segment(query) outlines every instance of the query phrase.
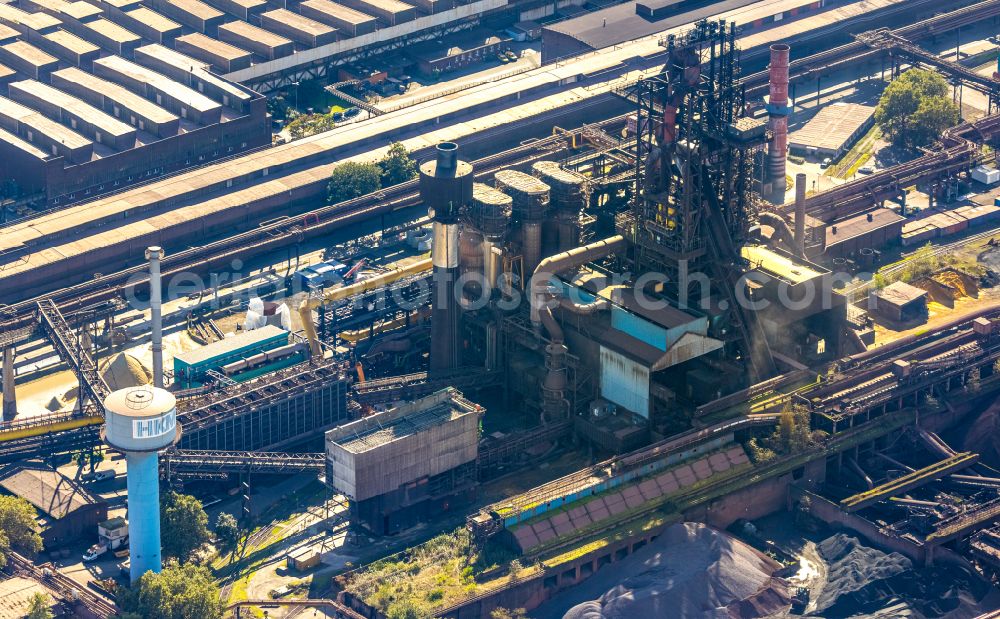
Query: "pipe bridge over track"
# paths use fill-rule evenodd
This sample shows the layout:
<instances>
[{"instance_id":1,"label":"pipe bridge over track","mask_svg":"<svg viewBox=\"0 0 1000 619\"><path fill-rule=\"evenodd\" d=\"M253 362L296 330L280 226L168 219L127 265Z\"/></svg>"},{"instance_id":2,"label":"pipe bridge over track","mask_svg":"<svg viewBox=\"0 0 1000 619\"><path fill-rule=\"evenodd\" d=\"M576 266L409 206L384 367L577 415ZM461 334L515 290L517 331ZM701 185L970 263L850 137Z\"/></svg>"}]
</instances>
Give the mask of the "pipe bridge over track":
<instances>
[{"instance_id":1,"label":"pipe bridge over track","mask_svg":"<svg viewBox=\"0 0 1000 619\"><path fill-rule=\"evenodd\" d=\"M790 83L816 78L825 74L862 62L876 59L885 53L881 50L873 50L860 40L793 61L789 64ZM889 32L893 35L909 41L913 41L933 36L1000 16L1000 0L985 0L975 4L957 9ZM768 92L769 73L767 69L746 76L742 79L748 100L762 98ZM921 9L917 2L909 2L913 9ZM934 1L918 3L924 5L933 5Z\"/></svg>"},{"instance_id":2,"label":"pipe bridge over track","mask_svg":"<svg viewBox=\"0 0 1000 619\"><path fill-rule=\"evenodd\" d=\"M872 49L887 50L894 55L903 57L914 63L932 67L950 75L970 87L989 96L990 100L988 113L992 114L1000 93L1000 81L990 76L981 75L975 71L956 62L945 59L923 49L895 32L884 28L857 35L857 39Z\"/></svg>"},{"instance_id":3,"label":"pipe bridge over track","mask_svg":"<svg viewBox=\"0 0 1000 619\"><path fill-rule=\"evenodd\" d=\"M212 475L236 473L275 474L291 474L310 471L321 472L325 469L326 454L319 453L246 452L197 450L170 450L162 454L160 459L162 471L165 477L182 476Z\"/></svg>"},{"instance_id":4,"label":"pipe bridge over track","mask_svg":"<svg viewBox=\"0 0 1000 619\"><path fill-rule=\"evenodd\" d=\"M468 368L447 374L431 377L425 372L371 380L353 385L353 395L359 403L367 405L383 404L395 401L416 398L432 393L446 387L454 387L460 391L479 389L499 385L503 378L503 371L488 371L481 368Z\"/></svg>"}]
</instances>

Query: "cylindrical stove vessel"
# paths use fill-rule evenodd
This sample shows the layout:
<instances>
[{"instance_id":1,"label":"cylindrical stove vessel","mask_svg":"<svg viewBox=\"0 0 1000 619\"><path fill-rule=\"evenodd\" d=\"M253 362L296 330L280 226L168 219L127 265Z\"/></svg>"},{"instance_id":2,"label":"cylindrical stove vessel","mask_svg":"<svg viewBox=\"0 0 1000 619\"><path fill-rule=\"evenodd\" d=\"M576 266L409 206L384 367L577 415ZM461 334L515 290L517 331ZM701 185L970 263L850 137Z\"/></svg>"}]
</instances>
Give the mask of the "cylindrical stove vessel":
<instances>
[{"instance_id":1,"label":"cylindrical stove vessel","mask_svg":"<svg viewBox=\"0 0 1000 619\"><path fill-rule=\"evenodd\" d=\"M488 294L497 286L497 279L500 275L502 255L500 246L494 241L488 238L484 238L482 245L482 251L484 262L484 279L485 285L484 294Z\"/></svg>"},{"instance_id":2,"label":"cylindrical stove vessel","mask_svg":"<svg viewBox=\"0 0 1000 619\"><path fill-rule=\"evenodd\" d=\"M176 398L164 389L148 386L143 386L113 391L105 400L105 422L103 437L106 443L126 455L129 533L130 545L130 576L133 583L148 571L159 572L161 568L161 551L158 452L174 444L180 438L176 420Z\"/></svg>"},{"instance_id":3,"label":"cylindrical stove vessel","mask_svg":"<svg viewBox=\"0 0 1000 619\"><path fill-rule=\"evenodd\" d=\"M769 72L769 100L768 104L769 120L769 127L772 132L772 139L768 145L768 165L770 178L784 192L785 184L788 137L788 117L790 113L788 95L790 47L786 44L775 44L770 47L771 54Z\"/></svg>"},{"instance_id":4,"label":"cylindrical stove vessel","mask_svg":"<svg viewBox=\"0 0 1000 619\"><path fill-rule=\"evenodd\" d=\"M588 184L585 178L573 172L564 169L555 161L540 161L532 165L533 174L550 187L550 210L553 214L558 240L553 252L546 250L546 255L571 249L578 246L580 234L580 216L589 199Z\"/></svg>"},{"instance_id":5,"label":"cylindrical stove vessel","mask_svg":"<svg viewBox=\"0 0 1000 619\"><path fill-rule=\"evenodd\" d=\"M506 237L510 229L512 208L512 198L501 191L483 183L474 183L472 204L469 209L469 219L473 226L482 233L484 237L496 241L501 241Z\"/></svg>"},{"instance_id":6,"label":"cylindrical stove vessel","mask_svg":"<svg viewBox=\"0 0 1000 619\"><path fill-rule=\"evenodd\" d=\"M440 143L437 149L437 158L422 163L419 169L420 194L433 221L432 272L432 300L430 368L432 372L445 372L458 367L461 310L456 285L459 274L459 218L463 208L471 202L473 190L473 168L469 163L459 160L457 154L458 146L453 143Z\"/></svg>"},{"instance_id":7,"label":"cylindrical stove vessel","mask_svg":"<svg viewBox=\"0 0 1000 619\"><path fill-rule=\"evenodd\" d=\"M541 261L542 251L542 225L548 211L550 199L550 187L539 179L516 170L503 170L494 175L497 188L512 197L512 216L515 228L519 230L520 240L526 275L530 275Z\"/></svg>"},{"instance_id":8,"label":"cylindrical stove vessel","mask_svg":"<svg viewBox=\"0 0 1000 619\"><path fill-rule=\"evenodd\" d=\"M477 229L466 225L461 227L459 236L460 240L459 247L459 259L462 273L471 272L482 272L484 262L481 247L483 240L483 236Z\"/></svg>"}]
</instances>

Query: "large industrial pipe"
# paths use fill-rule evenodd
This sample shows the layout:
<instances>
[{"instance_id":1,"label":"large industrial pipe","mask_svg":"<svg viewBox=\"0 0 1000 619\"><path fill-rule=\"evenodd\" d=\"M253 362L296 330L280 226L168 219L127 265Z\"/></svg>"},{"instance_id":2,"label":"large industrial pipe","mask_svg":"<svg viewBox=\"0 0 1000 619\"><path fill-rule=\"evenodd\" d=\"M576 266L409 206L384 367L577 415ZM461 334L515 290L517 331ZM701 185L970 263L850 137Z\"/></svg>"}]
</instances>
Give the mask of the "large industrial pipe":
<instances>
[{"instance_id":1,"label":"large industrial pipe","mask_svg":"<svg viewBox=\"0 0 1000 619\"><path fill-rule=\"evenodd\" d=\"M149 246L144 255L149 262L150 308L151 315L153 376L153 385L158 388L164 388L163 367L162 320L162 287L160 267L160 261L163 256L163 250L157 246Z\"/></svg>"},{"instance_id":2,"label":"large industrial pipe","mask_svg":"<svg viewBox=\"0 0 1000 619\"><path fill-rule=\"evenodd\" d=\"M546 376L542 383L543 399L542 415L544 423L559 421L568 414L568 405L565 399L566 378L564 332L552 314L554 296L549 285L550 278L556 273L585 264L599 257L605 256L625 247L625 239L620 234L607 239L551 256L541 261L535 270L530 282L530 310L533 324L543 326L549 335L551 342L546 348ZM559 301L560 306L584 314L592 313L608 306L607 300L599 299L593 303L580 304L564 298Z\"/></svg>"},{"instance_id":3,"label":"large industrial pipe","mask_svg":"<svg viewBox=\"0 0 1000 619\"><path fill-rule=\"evenodd\" d=\"M769 115L769 123L773 138L768 145L769 172L772 183L784 193L786 169L786 159L788 128L788 118L790 111L788 104L789 67L790 47L786 44L775 44L770 47L771 53L769 72L769 100L767 108Z\"/></svg>"},{"instance_id":4,"label":"large industrial pipe","mask_svg":"<svg viewBox=\"0 0 1000 619\"><path fill-rule=\"evenodd\" d=\"M424 259L409 264L354 283L348 286L343 286L329 291L321 298L307 296L300 304L298 310L303 329L309 342L312 355L317 357L322 352L318 340L318 336L311 312L326 303L334 302L356 296L388 285L406 277L423 273L431 269L432 265L432 259Z\"/></svg>"},{"instance_id":5,"label":"large industrial pipe","mask_svg":"<svg viewBox=\"0 0 1000 619\"><path fill-rule=\"evenodd\" d=\"M795 208L794 212L795 242L796 252L799 257L805 258L805 226L806 212L805 208L806 190L806 174L802 173L797 173L795 181Z\"/></svg>"},{"instance_id":6,"label":"large industrial pipe","mask_svg":"<svg viewBox=\"0 0 1000 619\"><path fill-rule=\"evenodd\" d=\"M2 363L2 382L3 396L2 415L0 415L0 421L12 421L16 416L17 410L15 388L14 355L14 346L8 346L2 349L2 359L0 359L0 363Z\"/></svg>"},{"instance_id":7,"label":"large industrial pipe","mask_svg":"<svg viewBox=\"0 0 1000 619\"><path fill-rule=\"evenodd\" d=\"M622 235L615 236L548 257L541 261L535 269L530 282L530 313L532 323L536 325L541 324L540 310L546 302L545 297L550 278L557 273L577 267L625 248L627 243Z\"/></svg>"}]
</instances>

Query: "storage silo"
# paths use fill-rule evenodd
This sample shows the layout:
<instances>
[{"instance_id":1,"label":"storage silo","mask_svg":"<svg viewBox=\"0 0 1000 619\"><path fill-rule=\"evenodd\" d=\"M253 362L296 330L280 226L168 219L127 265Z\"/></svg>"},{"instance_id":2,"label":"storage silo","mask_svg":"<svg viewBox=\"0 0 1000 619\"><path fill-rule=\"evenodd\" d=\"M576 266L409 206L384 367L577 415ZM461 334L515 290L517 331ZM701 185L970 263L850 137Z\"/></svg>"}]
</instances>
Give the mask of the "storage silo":
<instances>
[{"instance_id":1,"label":"storage silo","mask_svg":"<svg viewBox=\"0 0 1000 619\"><path fill-rule=\"evenodd\" d=\"M158 452L174 444L180 438L176 420L176 398L164 389L148 386L140 386L112 392L104 401L106 411L103 438L109 446L125 454L127 467L127 487L130 545L130 576L133 583L147 571L159 572L161 568L161 553Z\"/></svg>"},{"instance_id":2,"label":"storage silo","mask_svg":"<svg viewBox=\"0 0 1000 619\"><path fill-rule=\"evenodd\" d=\"M542 226L548 209L550 197L550 187L540 180L528 174L515 170L503 170L495 174L496 188L512 197L512 214L514 223L520 232L520 239L525 266L526 275L531 275L541 260L542 246Z\"/></svg>"}]
</instances>

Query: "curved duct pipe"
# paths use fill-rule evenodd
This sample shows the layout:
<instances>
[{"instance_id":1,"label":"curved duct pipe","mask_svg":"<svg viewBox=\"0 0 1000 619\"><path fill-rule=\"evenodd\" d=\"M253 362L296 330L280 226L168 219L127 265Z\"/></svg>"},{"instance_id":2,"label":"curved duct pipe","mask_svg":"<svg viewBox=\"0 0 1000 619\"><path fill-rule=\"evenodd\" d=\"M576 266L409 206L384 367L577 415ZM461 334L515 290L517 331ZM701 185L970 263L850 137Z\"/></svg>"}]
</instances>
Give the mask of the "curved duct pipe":
<instances>
[{"instance_id":1,"label":"curved duct pipe","mask_svg":"<svg viewBox=\"0 0 1000 619\"><path fill-rule=\"evenodd\" d=\"M774 233L770 240L782 243L789 252L796 253L796 241L793 232L784 219L778 215L772 212L763 212L758 215L758 224L770 226L774 231Z\"/></svg>"},{"instance_id":2,"label":"curved duct pipe","mask_svg":"<svg viewBox=\"0 0 1000 619\"><path fill-rule=\"evenodd\" d=\"M534 271L530 283L530 308L533 325L544 327L551 340L545 351L547 373L542 385L543 396L542 419L543 423L558 421L566 417L569 406L565 398L566 382L565 354L569 351L564 342L564 332L552 313L556 296L549 286L549 278L555 273L579 266L625 247L624 236L617 235L610 238L554 255L543 260ZM578 303L561 296L557 302L560 307L582 315L589 315L608 307L610 302L602 298L588 303Z\"/></svg>"},{"instance_id":3,"label":"curved duct pipe","mask_svg":"<svg viewBox=\"0 0 1000 619\"><path fill-rule=\"evenodd\" d=\"M548 257L541 261L535 269L530 282L530 308L531 320L534 325L539 325L541 321L539 311L545 303L547 290L550 277L559 272L581 266L598 258L603 257L625 248L627 243L622 235L615 236Z\"/></svg>"},{"instance_id":4,"label":"curved duct pipe","mask_svg":"<svg viewBox=\"0 0 1000 619\"><path fill-rule=\"evenodd\" d=\"M325 293L320 297L306 296L300 304L298 310L303 329L310 346L311 354L316 357L322 354L317 332L312 316L312 311L327 303L333 302L345 299L383 287L411 275L423 273L432 269L432 259L428 258L411 263L349 285L335 288Z\"/></svg>"}]
</instances>

